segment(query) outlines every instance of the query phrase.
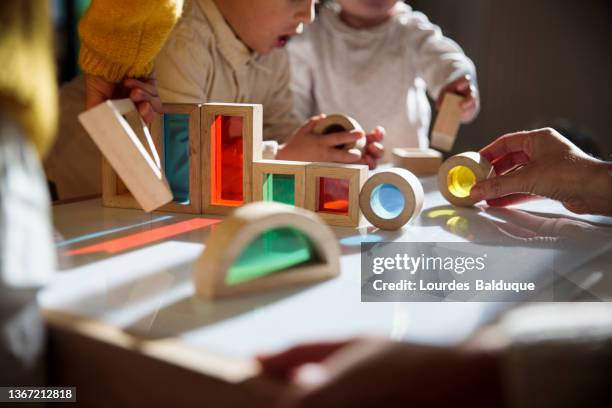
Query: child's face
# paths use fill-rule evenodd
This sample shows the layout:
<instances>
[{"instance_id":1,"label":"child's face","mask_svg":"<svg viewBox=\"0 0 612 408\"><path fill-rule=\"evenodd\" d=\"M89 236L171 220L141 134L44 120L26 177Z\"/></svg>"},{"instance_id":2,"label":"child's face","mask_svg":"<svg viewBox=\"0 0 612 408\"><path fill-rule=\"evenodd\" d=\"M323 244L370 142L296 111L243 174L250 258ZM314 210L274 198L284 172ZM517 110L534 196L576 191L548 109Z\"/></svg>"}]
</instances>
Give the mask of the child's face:
<instances>
[{"instance_id":1,"label":"child's face","mask_svg":"<svg viewBox=\"0 0 612 408\"><path fill-rule=\"evenodd\" d=\"M283 47L290 37L299 33L303 24L310 24L314 18L314 0L216 0L219 7L224 16L240 39L251 49L261 54L270 53L275 47Z\"/></svg>"},{"instance_id":2,"label":"child's face","mask_svg":"<svg viewBox=\"0 0 612 408\"><path fill-rule=\"evenodd\" d=\"M393 7L397 2L397 0L336 0L341 6L343 13L365 20L377 20L385 17L389 15Z\"/></svg>"}]
</instances>

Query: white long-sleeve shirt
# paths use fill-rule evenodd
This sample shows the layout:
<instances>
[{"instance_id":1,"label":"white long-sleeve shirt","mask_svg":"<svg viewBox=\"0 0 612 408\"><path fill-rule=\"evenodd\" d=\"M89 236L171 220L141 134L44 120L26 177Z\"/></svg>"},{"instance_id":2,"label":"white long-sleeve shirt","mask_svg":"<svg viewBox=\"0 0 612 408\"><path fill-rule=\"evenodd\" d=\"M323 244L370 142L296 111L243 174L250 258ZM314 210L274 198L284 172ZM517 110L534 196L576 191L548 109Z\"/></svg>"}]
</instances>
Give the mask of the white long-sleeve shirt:
<instances>
[{"instance_id":1,"label":"white long-sleeve shirt","mask_svg":"<svg viewBox=\"0 0 612 408\"><path fill-rule=\"evenodd\" d=\"M397 2L394 17L383 24L368 30L353 29L342 22L338 16L337 7L322 7L314 23L307 28L304 34L288 43L292 74L291 85L294 96L294 109L299 119L303 120L320 113L343 113L354 117L367 132L379 124L386 128L387 133L384 143L386 149L384 161L389 161L391 149L395 147L427 147L431 112L426 92L435 100L444 86L461 76L468 74L475 78L475 66L455 42L443 36L438 26L432 25L424 14L414 11L407 5Z\"/></svg>"}]
</instances>

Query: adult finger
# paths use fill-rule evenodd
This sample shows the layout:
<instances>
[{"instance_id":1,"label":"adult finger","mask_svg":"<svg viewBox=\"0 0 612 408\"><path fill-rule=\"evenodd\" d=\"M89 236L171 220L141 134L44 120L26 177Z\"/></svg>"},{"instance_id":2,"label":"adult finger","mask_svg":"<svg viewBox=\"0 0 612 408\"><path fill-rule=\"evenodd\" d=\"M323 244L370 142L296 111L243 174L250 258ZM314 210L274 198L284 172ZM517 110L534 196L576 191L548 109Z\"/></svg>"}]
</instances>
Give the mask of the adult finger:
<instances>
[{"instance_id":1,"label":"adult finger","mask_svg":"<svg viewBox=\"0 0 612 408\"><path fill-rule=\"evenodd\" d=\"M513 170L518 167L529 163L530 159L524 152L514 152L508 154L493 162L492 164L495 170L496 174L501 175Z\"/></svg>"},{"instance_id":2,"label":"adult finger","mask_svg":"<svg viewBox=\"0 0 612 408\"><path fill-rule=\"evenodd\" d=\"M519 132L515 133L507 134L500 137L479 151L481 154L491 162L499 159L505 155L516 152L523 152L529 159L533 158L533 139L532 141L533 133L531 132Z\"/></svg>"},{"instance_id":3,"label":"adult finger","mask_svg":"<svg viewBox=\"0 0 612 408\"><path fill-rule=\"evenodd\" d=\"M533 173L529 167L525 166L504 175L497 176L478 182L471 190L470 197L476 200L490 200L495 199L516 193L533 193L534 179L532 181Z\"/></svg>"},{"instance_id":4,"label":"adult finger","mask_svg":"<svg viewBox=\"0 0 612 408\"><path fill-rule=\"evenodd\" d=\"M508 206L522 203L541 199L542 197L536 195L523 193L518 193L507 195L503 197L492 199L486 200L487 204L491 207L504 207Z\"/></svg>"}]
</instances>

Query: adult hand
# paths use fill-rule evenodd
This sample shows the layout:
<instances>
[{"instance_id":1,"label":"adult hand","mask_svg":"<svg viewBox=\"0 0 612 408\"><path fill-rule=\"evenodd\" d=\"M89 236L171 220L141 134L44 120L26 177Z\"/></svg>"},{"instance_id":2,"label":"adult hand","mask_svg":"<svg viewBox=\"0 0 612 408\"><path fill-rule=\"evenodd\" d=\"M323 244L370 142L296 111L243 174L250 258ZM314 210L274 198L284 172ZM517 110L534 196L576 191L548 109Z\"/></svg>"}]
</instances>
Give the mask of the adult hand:
<instances>
[{"instance_id":1,"label":"adult hand","mask_svg":"<svg viewBox=\"0 0 612 408\"><path fill-rule=\"evenodd\" d=\"M607 215L612 215L612 163L600 161L589 156L553 129L548 128L539 130L506 134L481 150L481 154L489 160L495 169L496 176L478 183L471 190L471 197L477 200L485 199L492 206L504 206L531 199L534 195L550 198L559 201L570 211L581 214L585 213Z\"/></svg>"},{"instance_id":2,"label":"adult hand","mask_svg":"<svg viewBox=\"0 0 612 408\"><path fill-rule=\"evenodd\" d=\"M474 120L478 113L480 108L480 100L477 87L469 75L465 75L446 85L442 90L436 102L436 109L439 110L441 108L444 96L448 93L452 93L465 97L461 105L462 113L461 117L462 123L468 123Z\"/></svg>"}]
</instances>

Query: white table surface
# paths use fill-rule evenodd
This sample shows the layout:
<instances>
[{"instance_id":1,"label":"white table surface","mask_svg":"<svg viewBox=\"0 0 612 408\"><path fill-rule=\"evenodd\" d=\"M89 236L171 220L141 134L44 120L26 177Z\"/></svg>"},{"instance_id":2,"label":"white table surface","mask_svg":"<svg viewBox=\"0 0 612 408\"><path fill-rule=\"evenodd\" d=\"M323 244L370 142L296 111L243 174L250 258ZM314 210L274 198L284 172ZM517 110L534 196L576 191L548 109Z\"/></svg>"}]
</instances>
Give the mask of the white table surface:
<instances>
[{"instance_id":1,"label":"white table surface","mask_svg":"<svg viewBox=\"0 0 612 408\"><path fill-rule=\"evenodd\" d=\"M612 219L601 217L578 217L566 211L560 204L545 199L520 206L531 213L508 210L492 214L479 208L457 210L449 206L436 189L434 178L422 179L426 193L425 208L419 217L397 232L378 231L372 227L356 229L334 228L342 246L341 275L335 279L300 288L273 291L220 301L208 302L195 297L191 278L193 261L199 256L210 227L199 229L146 245L115 253L99 252L69 256L68 252L196 218L215 218L166 213L146 214L142 211L103 208L99 199L55 206L53 211L60 268L56 279L38 296L43 308L96 319L149 339L174 338L187 345L233 359L248 359L257 353L277 351L300 342L366 335L381 335L395 339L440 344L451 344L462 340L510 304L502 303L362 303L360 289L360 241L451 242L501 240L509 247L530 245L516 236L527 230L543 234L542 229L563 222L563 231L586 233L586 239L594 239L590 249L572 258L571 268L583 272L582 279L593 283L590 288L601 296L610 296L612 286L606 276L612 274L610 260L612 237ZM432 218L432 210L461 217L463 227L458 230L446 224L448 215ZM515 227L516 234L502 233ZM550 249L541 248L544 257Z\"/></svg>"}]
</instances>

